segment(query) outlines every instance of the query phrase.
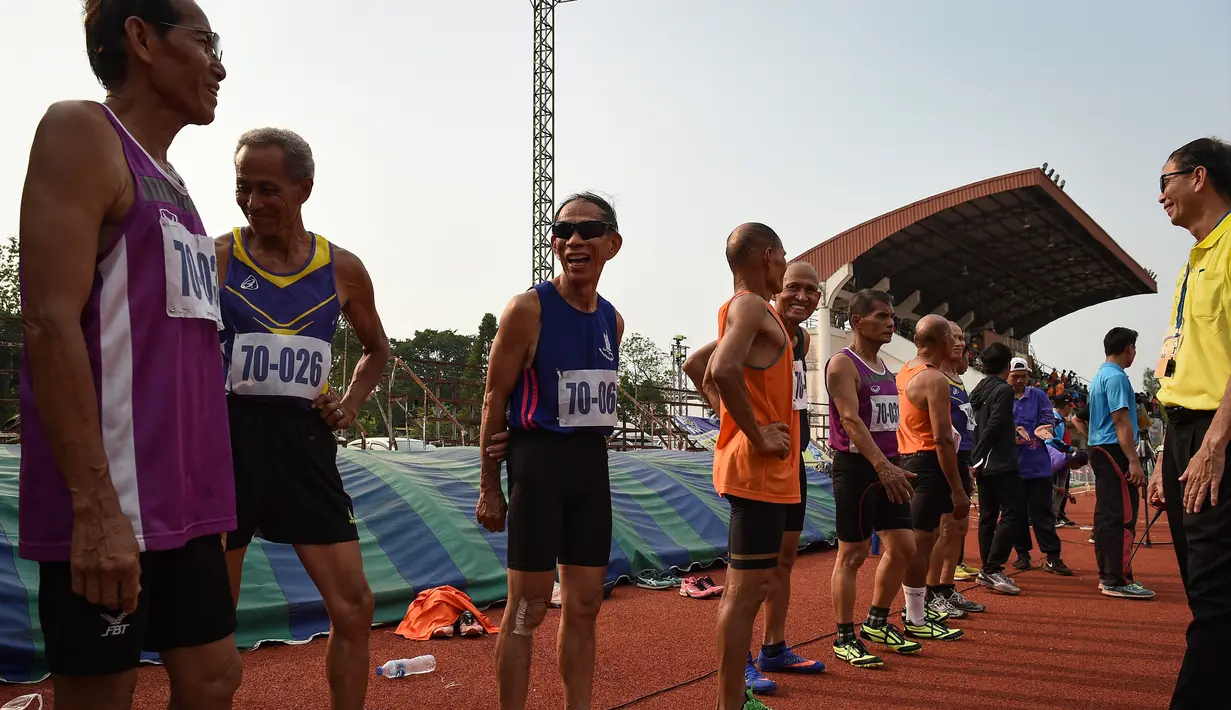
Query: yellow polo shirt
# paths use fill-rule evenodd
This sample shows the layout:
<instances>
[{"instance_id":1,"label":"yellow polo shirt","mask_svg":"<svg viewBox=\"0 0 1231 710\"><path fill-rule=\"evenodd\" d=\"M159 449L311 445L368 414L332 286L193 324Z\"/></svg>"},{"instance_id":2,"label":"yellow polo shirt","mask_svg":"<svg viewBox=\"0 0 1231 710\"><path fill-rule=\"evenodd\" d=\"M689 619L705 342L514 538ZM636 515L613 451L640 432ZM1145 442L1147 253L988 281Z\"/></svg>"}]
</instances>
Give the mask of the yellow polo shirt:
<instances>
[{"instance_id":1,"label":"yellow polo shirt","mask_svg":"<svg viewBox=\"0 0 1231 710\"><path fill-rule=\"evenodd\" d=\"M1169 330L1174 326L1186 269L1188 274L1187 291L1183 306L1179 346L1175 359L1175 369L1172 377L1163 377L1164 372L1158 372L1161 388L1157 394L1158 400L1165 406L1178 406L1193 410L1210 411L1217 409L1231 376L1231 251L1231 214L1229 214L1202 240L1192 248L1187 266L1181 269L1177 280Z\"/></svg>"}]
</instances>

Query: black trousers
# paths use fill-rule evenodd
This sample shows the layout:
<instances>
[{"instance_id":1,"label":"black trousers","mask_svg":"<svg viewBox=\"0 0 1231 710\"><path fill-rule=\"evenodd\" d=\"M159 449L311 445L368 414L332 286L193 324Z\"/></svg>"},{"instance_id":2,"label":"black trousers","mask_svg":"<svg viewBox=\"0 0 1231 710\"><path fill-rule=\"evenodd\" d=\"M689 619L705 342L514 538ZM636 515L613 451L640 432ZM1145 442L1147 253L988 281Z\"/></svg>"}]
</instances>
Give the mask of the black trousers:
<instances>
[{"instance_id":1,"label":"black trousers","mask_svg":"<svg viewBox=\"0 0 1231 710\"><path fill-rule=\"evenodd\" d=\"M1123 586L1133 581L1130 561L1134 541L1141 489L1127 481L1128 460L1119 445L1093 446L1090 451L1090 458L1095 477L1096 501L1094 523L1095 552L1101 580L1106 586Z\"/></svg>"},{"instance_id":2,"label":"black trousers","mask_svg":"<svg viewBox=\"0 0 1231 710\"><path fill-rule=\"evenodd\" d=\"M1054 482L1056 486L1065 488L1063 492L1057 490L1053 494L1053 509L1057 520L1061 520L1065 519L1065 514L1068 501L1071 482L1071 470L1066 466L1064 470L1054 476Z\"/></svg>"},{"instance_id":3,"label":"black trousers","mask_svg":"<svg viewBox=\"0 0 1231 710\"><path fill-rule=\"evenodd\" d=\"M1210 508L1208 498L1198 514L1183 513L1183 485L1178 480L1199 448L1212 420L1213 412L1174 411L1169 409L1162 471L1167 511L1177 557L1193 617L1187 631L1187 648L1170 706L1172 710L1188 710L1222 707L1226 674L1226 665L1223 642L1231 630L1231 472L1225 468L1219 490L1219 505Z\"/></svg>"},{"instance_id":4,"label":"black trousers","mask_svg":"<svg viewBox=\"0 0 1231 710\"><path fill-rule=\"evenodd\" d=\"M1025 493L1022 479L1016 471L1011 471L978 476L979 524L978 533L982 570L989 575L1003 571L1019 529L1025 520Z\"/></svg>"},{"instance_id":5,"label":"black trousers","mask_svg":"<svg viewBox=\"0 0 1231 710\"><path fill-rule=\"evenodd\" d=\"M1049 476L1045 478L1023 479L1026 515L1019 525L1014 546L1019 555L1028 555L1032 547L1030 531L1032 526L1041 552L1047 555L1049 561L1060 560L1061 542L1055 528L1056 518L1053 503L1054 478Z\"/></svg>"}]
</instances>

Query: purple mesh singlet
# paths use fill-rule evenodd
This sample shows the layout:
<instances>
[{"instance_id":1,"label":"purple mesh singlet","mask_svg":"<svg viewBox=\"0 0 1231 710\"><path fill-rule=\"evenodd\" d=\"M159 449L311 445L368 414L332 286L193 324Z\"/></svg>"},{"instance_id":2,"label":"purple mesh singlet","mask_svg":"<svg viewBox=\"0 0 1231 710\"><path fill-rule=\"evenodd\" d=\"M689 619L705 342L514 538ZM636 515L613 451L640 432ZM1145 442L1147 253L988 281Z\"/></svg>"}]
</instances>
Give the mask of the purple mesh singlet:
<instances>
[{"instance_id":1,"label":"purple mesh singlet","mask_svg":"<svg viewBox=\"0 0 1231 710\"><path fill-rule=\"evenodd\" d=\"M235 529L235 492L219 336L220 321L215 253L192 201L178 180L163 172L106 107L102 107L119 136L136 188L134 203L110 242L97 256L93 287L81 319L96 390L103 444L122 511L131 522L142 552L174 549L199 536ZM20 380L20 409L23 428L19 490L19 551L22 558L38 561L63 561L69 559L72 525L71 500L42 427L33 392L27 358L23 358Z\"/></svg>"},{"instance_id":2,"label":"purple mesh singlet","mask_svg":"<svg viewBox=\"0 0 1231 710\"><path fill-rule=\"evenodd\" d=\"M876 445L887 457L898 456L897 432L899 417L898 393L895 373L888 370L883 361L879 361L881 372L874 371L856 354L849 347L842 350L854 364L860 375L860 386L858 393L860 417L869 430ZM843 427L836 405L830 396L828 406L829 414L828 443L833 450L860 453Z\"/></svg>"}]
</instances>

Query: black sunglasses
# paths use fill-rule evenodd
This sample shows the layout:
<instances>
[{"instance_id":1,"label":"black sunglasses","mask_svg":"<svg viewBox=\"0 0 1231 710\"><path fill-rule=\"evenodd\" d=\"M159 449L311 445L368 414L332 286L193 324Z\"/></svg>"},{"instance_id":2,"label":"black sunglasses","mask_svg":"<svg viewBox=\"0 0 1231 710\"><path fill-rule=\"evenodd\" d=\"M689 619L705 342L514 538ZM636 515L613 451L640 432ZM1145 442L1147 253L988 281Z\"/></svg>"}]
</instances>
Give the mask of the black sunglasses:
<instances>
[{"instance_id":1,"label":"black sunglasses","mask_svg":"<svg viewBox=\"0 0 1231 710\"><path fill-rule=\"evenodd\" d=\"M1159 176L1159 192L1164 192L1169 181L1168 179L1175 176L1189 174L1194 172L1196 168L1165 173Z\"/></svg>"},{"instance_id":2,"label":"black sunglasses","mask_svg":"<svg viewBox=\"0 0 1231 710\"><path fill-rule=\"evenodd\" d=\"M573 223L560 221L554 222L551 226L553 239L568 240L576 233L584 240L591 240L605 236L610 231L615 231L615 226L608 222L592 220Z\"/></svg>"}]
</instances>

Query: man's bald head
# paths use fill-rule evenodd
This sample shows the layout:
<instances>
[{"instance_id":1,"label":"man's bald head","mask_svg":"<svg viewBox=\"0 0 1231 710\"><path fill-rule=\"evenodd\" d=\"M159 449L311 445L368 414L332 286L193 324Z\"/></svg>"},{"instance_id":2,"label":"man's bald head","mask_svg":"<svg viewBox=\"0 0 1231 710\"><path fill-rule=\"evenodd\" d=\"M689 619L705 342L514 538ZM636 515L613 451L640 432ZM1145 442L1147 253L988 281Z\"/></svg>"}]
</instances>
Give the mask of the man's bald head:
<instances>
[{"instance_id":1,"label":"man's bald head","mask_svg":"<svg viewBox=\"0 0 1231 710\"><path fill-rule=\"evenodd\" d=\"M814 268L808 262L800 261L796 261L788 264L786 275L788 279L794 278L809 279L818 283L820 282L819 276Z\"/></svg>"},{"instance_id":2,"label":"man's bald head","mask_svg":"<svg viewBox=\"0 0 1231 710\"><path fill-rule=\"evenodd\" d=\"M726 256L729 266L734 270L746 264L750 257L761 254L767 249L782 248L782 243L775 231L763 223L746 223L740 225L729 235L726 246Z\"/></svg>"},{"instance_id":3,"label":"man's bald head","mask_svg":"<svg viewBox=\"0 0 1231 710\"><path fill-rule=\"evenodd\" d=\"M950 333L950 322L942 316L932 314L922 317L916 325L914 341L918 348L935 348L943 343L946 335Z\"/></svg>"}]
</instances>

